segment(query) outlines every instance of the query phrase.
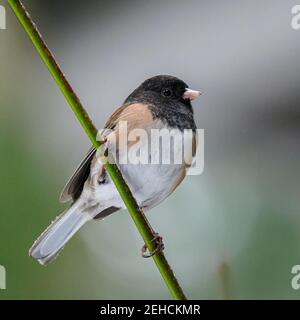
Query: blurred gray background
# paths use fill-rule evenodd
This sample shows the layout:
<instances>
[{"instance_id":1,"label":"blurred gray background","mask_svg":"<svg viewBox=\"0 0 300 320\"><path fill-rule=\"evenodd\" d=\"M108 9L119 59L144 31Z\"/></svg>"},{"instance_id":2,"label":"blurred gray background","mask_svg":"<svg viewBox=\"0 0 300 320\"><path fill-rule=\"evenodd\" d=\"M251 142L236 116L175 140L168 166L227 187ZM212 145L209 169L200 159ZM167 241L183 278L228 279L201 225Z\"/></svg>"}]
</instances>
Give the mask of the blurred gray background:
<instances>
[{"instance_id":1,"label":"blurred gray background","mask_svg":"<svg viewBox=\"0 0 300 320\"><path fill-rule=\"evenodd\" d=\"M266 0L260 1L195 1L107 1L46 1L28 0L24 2L62 68L99 129L108 117L141 81L156 74L172 74L184 79L190 86L205 93L193 104L198 127L205 129L205 169L202 176L189 176L176 192L148 215L153 226L164 237L166 254L188 297L195 299L226 298L251 299L300 298L300 292L291 288L291 267L300 263L300 178L299 167L300 109L300 32L291 28L291 9L295 1ZM53 264L44 268L27 256L28 249L39 234L64 207L57 201L62 187L91 145L59 90L5 1L0 1L7 9L7 30L0 30L0 201L0 263L7 269L7 290L0 290L0 299L169 299L169 294L153 262L140 258L141 239L129 215L125 210L101 222L88 224L76 235Z\"/></svg>"}]
</instances>

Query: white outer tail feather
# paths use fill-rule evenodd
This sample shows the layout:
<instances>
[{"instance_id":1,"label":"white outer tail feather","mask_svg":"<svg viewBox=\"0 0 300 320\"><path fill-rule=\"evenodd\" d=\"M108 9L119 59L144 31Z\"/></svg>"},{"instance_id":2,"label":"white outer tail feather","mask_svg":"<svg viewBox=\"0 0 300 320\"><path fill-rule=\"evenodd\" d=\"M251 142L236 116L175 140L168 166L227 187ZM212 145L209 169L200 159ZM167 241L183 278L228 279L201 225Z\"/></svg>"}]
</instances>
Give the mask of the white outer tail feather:
<instances>
[{"instance_id":1,"label":"white outer tail feather","mask_svg":"<svg viewBox=\"0 0 300 320\"><path fill-rule=\"evenodd\" d=\"M56 218L52 223L40 236L35 242L29 251L29 255L38 260L41 265L46 265L54 260L67 242L84 224L92 218L91 216L82 210L79 205L78 201Z\"/></svg>"}]
</instances>

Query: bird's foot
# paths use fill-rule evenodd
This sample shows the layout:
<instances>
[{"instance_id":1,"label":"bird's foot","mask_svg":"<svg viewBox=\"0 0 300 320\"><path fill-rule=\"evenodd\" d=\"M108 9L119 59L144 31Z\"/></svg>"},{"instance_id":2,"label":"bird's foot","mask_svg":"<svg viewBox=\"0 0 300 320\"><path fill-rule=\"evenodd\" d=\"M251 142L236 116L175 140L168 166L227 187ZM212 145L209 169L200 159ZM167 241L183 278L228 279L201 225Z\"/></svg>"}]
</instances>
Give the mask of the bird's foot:
<instances>
[{"instance_id":1,"label":"bird's foot","mask_svg":"<svg viewBox=\"0 0 300 320\"><path fill-rule=\"evenodd\" d=\"M141 254L143 258L148 258L153 256L159 253L160 253L164 250L164 246L163 239L158 233L154 233L154 237L151 241L156 243L156 248L151 252L150 253L147 246L145 243L141 250Z\"/></svg>"}]
</instances>

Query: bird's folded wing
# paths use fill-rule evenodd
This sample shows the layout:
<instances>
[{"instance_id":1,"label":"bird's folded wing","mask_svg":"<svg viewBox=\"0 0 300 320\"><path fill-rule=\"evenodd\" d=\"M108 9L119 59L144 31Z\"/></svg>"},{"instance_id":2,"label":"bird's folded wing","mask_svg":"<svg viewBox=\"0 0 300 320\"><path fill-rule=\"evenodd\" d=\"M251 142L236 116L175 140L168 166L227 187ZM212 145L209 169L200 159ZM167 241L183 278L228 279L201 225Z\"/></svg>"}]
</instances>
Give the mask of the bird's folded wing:
<instances>
[{"instance_id":1,"label":"bird's folded wing","mask_svg":"<svg viewBox=\"0 0 300 320\"><path fill-rule=\"evenodd\" d=\"M66 184L61 193L60 198L60 202L66 202L72 200L76 200L80 195L82 191L85 182L89 175L90 171L90 165L94 155L95 155L96 151L96 150L93 146L89 151L86 156L81 162L75 171Z\"/></svg>"}]
</instances>

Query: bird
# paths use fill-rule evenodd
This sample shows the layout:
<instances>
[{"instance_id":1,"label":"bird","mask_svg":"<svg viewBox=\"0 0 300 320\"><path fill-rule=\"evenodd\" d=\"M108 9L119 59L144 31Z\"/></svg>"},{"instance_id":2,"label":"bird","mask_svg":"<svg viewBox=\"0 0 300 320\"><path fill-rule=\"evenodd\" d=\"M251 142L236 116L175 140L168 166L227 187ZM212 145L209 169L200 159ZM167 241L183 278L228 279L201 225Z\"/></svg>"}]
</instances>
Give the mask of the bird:
<instances>
[{"instance_id":1,"label":"bird","mask_svg":"<svg viewBox=\"0 0 300 320\"><path fill-rule=\"evenodd\" d=\"M106 151L113 154L112 158L118 166L124 178L141 209L147 211L156 206L164 200L175 190L185 177L197 149L197 129L194 119L194 114L191 102L201 94L199 91L190 89L184 81L174 76L166 75L158 75L145 80L127 97L122 105L110 116L101 132L101 138L105 142ZM101 220L118 211L126 208L114 184L106 171L102 161L103 154L98 153L96 148L92 147L68 181L60 195L60 202L71 202L70 206L54 220L51 224L38 238L29 250L29 255L34 258L42 265L46 265L54 260L70 239L86 222L93 220ZM161 144L156 148L144 148L149 154L145 157L149 162L125 162L120 161L130 147L134 147L134 141L129 140L129 134L136 129L143 130L148 138L153 130L164 130L171 131L176 135L182 135L185 130L191 131L189 147L191 155L189 161L163 163L160 155L157 163L152 163L150 159L157 158ZM173 160L176 153L182 153L182 144L174 142L169 151ZM124 133L121 129L121 123L126 123L128 132ZM123 138L127 141L124 146L116 144ZM145 146L144 139L140 138L139 142Z\"/></svg>"}]
</instances>

